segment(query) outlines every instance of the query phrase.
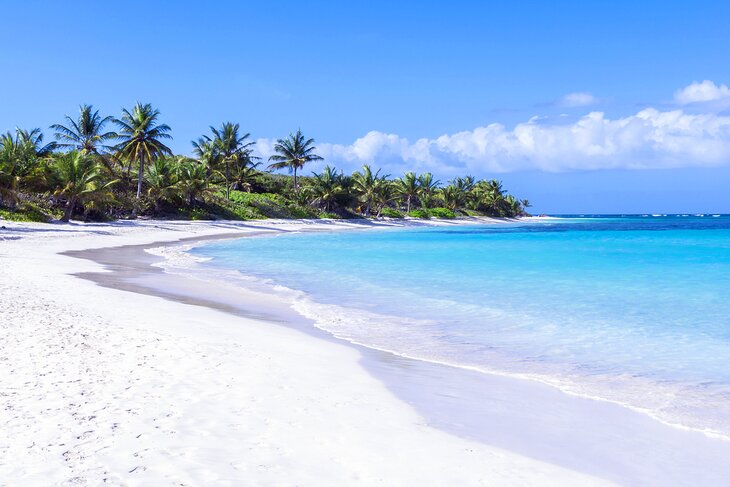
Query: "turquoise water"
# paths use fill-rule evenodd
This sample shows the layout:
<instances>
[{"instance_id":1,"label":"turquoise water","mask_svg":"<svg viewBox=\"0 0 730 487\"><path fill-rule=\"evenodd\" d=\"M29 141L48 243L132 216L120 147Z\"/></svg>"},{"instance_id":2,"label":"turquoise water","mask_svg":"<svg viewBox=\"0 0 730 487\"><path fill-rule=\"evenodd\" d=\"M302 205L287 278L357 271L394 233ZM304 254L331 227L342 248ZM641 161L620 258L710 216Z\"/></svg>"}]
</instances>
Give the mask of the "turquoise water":
<instances>
[{"instance_id":1,"label":"turquoise water","mask_svg":"<svg viewBox=\"0 0 730 487\"><path fill-rule=\"evenodd\" d=\"M666 423L730 437L730 216L681 216L549 219L541 222L498 225L457 226L345 232L286 234L271 238L251 238L214 243L194 249L193 254L212 259L205 265L212 269L234 269L289 298L297 310L340 338L407 356L490 372L525 377L551 384L569 393L613 401L645 412Z\"/></svg>"}]
</instances>

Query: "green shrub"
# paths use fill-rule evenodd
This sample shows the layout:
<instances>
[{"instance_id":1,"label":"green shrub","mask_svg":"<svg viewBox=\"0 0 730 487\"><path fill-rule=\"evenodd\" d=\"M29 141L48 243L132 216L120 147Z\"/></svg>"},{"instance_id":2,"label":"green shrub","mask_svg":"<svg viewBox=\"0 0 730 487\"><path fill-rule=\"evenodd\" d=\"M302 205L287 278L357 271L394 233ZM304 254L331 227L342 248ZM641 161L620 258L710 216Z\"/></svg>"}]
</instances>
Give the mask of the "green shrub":
<instances>
[{"instance_id":1,"label":"green shrub","mask_svg":"<svg viewBox=\"0 0 730 487\"><path fill-rule=\"evenodd\" d=\"M253 177L251 182L252 190L259 193L281 193L293 191L293 178L290 176L260 172Z\"/></svg>"},{"instance_id":2,"label":"green shrub","mask_svg":"<svg viewBox=\"0 0 730 487\"><path fill-rule=\"evenodd\" d=\"M433 208L428 210L429 213L433 218L451 219L455 218L456 216L455 212L447 208L439 207Z\"/></svg>"},{"instance_id":3,"label":"green shrub","mask_svg":"<svg viewBox=\"0 0 730 487\"><path fill-rule=\"evenodd\" d=\"M414 209L414 210L409 211L408 216L413 218L428 219L430 218L430 213L425 209Z\"/></svg>"},{"instance_id":4,"label":"green shrub","mask_svg":"<svg viewBox=\"0 0 730 487\"><path fill-rule=\"evenodd\" d=\"M383 208L380 214L385 217L392 218L403 218L403 214L399 211L395 209L388 207L384 207L386 208Z\"/></svg>"},{"instance_id":5,"label":"green shrub","mask_svg":"<svg viewBox=\"0 0 730 487\"><path fill-rule=\"evenodd\" d=\"M242 208L249 207L257 216L253 218L277 218L292 219L317 218L319 215L319 210L308 206L302 205L281 195L269 193L249 193L237 191L231 191L231 202L238 209L232 210L236 212Z\"/></svg>"},{"instance_id":6,"label":"green shrub","mask_svg":"<svg viewBox=\"0 0 730 487\"><path fill-rule=\"evenodd\" d=\"M326 212L322 211L318 216L318 218L323 219L340 219L343 218L339 215L335 213L330 212Z\"/></svg>"},{"instance_id":7,"label":"green shrub","mask_svg":"<svg viewBox=\"0 0 730 487\"><path fill-rule=\"evenodd\" d=\"M0 218L11 221L26 222L34 222L47 223L52 220L52 216L47 213L36 204L27 202L23 202L14 210L0 208Z\"/></svg>"}]
</instances>

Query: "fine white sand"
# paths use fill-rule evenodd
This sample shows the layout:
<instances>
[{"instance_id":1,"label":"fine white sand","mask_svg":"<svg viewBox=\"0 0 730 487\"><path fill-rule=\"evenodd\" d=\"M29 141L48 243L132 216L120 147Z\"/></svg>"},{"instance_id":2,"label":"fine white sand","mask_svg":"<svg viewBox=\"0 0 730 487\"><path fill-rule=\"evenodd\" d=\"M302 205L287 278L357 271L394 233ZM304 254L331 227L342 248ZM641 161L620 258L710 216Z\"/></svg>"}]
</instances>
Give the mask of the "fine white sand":
<instances>
[{"instance_id":1,"label":"fine white sand","mask_svg":"<svg viewBox=\"0 0 730 487\"><path fill-rule=\"evenodd\" d=\"M0 285L0 485L561 485L604 485L604 481L481 443L463 439L425 425L425 420L362 367L358 350L281 326L156 297L97 286L70 273L101 271L101 265L58 254L62 251L177 240L186 237L277 229L346 227L354 224L268 221L256 223L148 222L54 225L0 223Z\"/></svg>"}]
</instances>

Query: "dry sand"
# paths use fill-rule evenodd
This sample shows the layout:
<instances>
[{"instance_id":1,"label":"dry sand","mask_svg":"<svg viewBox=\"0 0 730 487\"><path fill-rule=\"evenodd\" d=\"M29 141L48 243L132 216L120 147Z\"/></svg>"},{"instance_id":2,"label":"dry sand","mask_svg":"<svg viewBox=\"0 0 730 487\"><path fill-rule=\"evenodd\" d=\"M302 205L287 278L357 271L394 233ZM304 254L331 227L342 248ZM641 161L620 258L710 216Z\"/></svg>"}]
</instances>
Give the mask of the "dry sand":
<instances>
[{"instance_id":1,"label":"dry sand","mask_svg":"<svg viewBox=\"0 0 730 487\"><path fill-rule=\"evenodd\" d=\"M42 225L1 222L0 239L0 485L459 485L604 485L605 481L429 427L415 409L399 399L361 366L358 349L317 338L293 329L200 306L178 303L156 297L98 286L70 274L103 270L99 264L59 254L64 251L168 241L205 235L355 226L351 223L269 221L256 223L140 222L105 224Z\"/></svg>"}]
</instances>

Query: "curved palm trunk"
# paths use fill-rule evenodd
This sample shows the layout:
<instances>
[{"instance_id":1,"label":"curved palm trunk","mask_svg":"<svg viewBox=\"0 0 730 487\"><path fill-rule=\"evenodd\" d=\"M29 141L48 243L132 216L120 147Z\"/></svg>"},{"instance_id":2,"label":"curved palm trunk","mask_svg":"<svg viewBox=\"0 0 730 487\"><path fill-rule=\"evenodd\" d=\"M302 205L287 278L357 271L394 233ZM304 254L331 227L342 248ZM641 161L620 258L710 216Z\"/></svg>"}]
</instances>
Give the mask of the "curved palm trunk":
<instances>
[{"instance_id":1,"label":"curved palm trunk","mask_svg":"<svg viewBox=\"0 0 730 487\"><path fill-rule=\"evenodd\" d=\"M226 165L225 169L226 173L225 172L226 186L226 197L229 201L230 199L230 170L229 165L230 167L230 163L227 159L226 161Z\"/></svg>"},{"instance_id":2,"label":"curved palm trunk","mask_svg":"<svg viewBox=\"0 0 730 487\"><path fill-rule=\"evenodd\" d=\"M139 160L138 180L136 198L139 199L141 195L142 185L143 176L144 162L144 156L141 156Z\"/></svg>"},{"instance_id":3,"label":"curved palm trunk","mask_svg":"<svg viewBox=\"0 0 730 487\"><path fill-rule=\"evenodd\" d=\"M139 161L138 180L136 196L135 202L133 207L133 211L132 215L136 218L138 212L139 200L141 195L143 174L144 164L144 154L140 153Z\"/></svg>"},{"instance_id":4,"label":"curved palm trunk","mask_svg":"<svg viewBox=\"0 0 730 487\"><path fill-rule=\"evenodd\" d=\"M69 221L71 217L75 206L76 200L74 197L71 197L67 202L64 212L64 214L60 221L65 222L69 222Z\"/></svg>"},{"instance_id":5,"label":"curved palm trunk","mask_svg":"<svg viewBox=\"0 0 730 487\"><path fill-rule=\"evenodd\" d=\"M407 198L407 213L410 213L411 203L411 195L408 195Z\"/></svg>"},{"instance_id":6,"label":"curved palm trunk","mask_svg":"<svg viewBox=\"0 0 730 487\"><path fill-rule=\"evenodd\" d=\"M296 165L293 170L294 184L294 186L295 192L298 192L297 172L297 170Z\"/></svg>"}]
</instances>

